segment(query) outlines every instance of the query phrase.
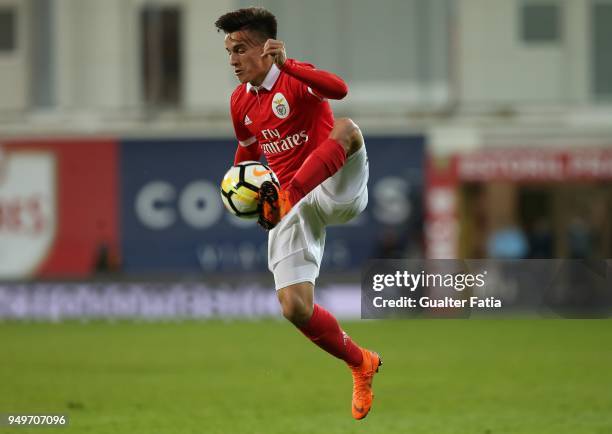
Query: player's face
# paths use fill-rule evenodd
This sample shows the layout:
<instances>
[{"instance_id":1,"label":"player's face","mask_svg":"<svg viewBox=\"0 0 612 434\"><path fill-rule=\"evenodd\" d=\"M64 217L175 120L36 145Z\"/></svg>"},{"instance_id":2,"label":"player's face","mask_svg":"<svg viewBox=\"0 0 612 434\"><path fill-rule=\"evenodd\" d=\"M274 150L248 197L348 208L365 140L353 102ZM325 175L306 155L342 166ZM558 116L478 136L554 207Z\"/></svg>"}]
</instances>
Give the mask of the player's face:
<instances>
[{"instance_id":1,"label":"player's face","mask_svg":"<svg viewBox=\"0 0 612 434\"><path fill-rule=\"evenodd\" d=\"M229 57L229 62L233 69L235 75L241 83L249 82L254 85L260 85L263 81L271 66L273 59L269 56L262 57L264 42L250 31L237 31L226 35L225 40L225 47Z\"/></svg>"}]
</instances>

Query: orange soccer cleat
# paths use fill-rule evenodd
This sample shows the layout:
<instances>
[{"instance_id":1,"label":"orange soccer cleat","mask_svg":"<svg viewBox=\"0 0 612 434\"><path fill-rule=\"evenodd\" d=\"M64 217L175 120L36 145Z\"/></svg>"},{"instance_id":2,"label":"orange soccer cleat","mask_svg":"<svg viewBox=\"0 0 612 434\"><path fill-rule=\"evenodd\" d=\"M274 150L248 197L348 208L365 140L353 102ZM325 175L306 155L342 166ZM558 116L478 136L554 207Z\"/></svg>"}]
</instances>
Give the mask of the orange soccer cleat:
<instances>
[{"instance_id":1,"label":"orange soccer cleat","mask_svg":"<svg viewBox=\"0 0 612 434\"><path fill-rule=\"evenodd\" d=\"M363 360L361 366L351 367L353 379L352 412L353 417L358 420L365 418L368 414L370 410L374 396L372 389L372 381L374 376L378 371L382 363L380 356L376 353L362 348Z\"/></svg>"},{"instance_id":2,"label":"orange soccer cleat","mask_svg":"<svg viewBox=\"0 0 612 434\"><path fill-rule=\"evenodd\" d=\"M266 230L270 230L274 228L287 213L291 210L292 206L289 197L289 192L285 190L281 190L276 184L270 181L264 181L259 189L259 216L258 223Z\"/></svg>"}]
</instances>

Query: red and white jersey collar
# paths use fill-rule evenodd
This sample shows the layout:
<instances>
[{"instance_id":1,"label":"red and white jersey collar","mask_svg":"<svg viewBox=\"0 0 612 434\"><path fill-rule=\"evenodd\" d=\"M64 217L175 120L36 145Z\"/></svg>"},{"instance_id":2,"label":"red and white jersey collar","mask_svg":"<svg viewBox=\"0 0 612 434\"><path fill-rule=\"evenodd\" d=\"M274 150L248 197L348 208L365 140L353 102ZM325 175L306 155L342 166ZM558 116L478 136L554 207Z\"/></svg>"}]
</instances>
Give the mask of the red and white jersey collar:
<instances>
[{"instance_id":1,"label":"red and white jersey collar","mask_svg":"<svg viewBox=\"0 0 612 434\"><path fill-rule=\"evenodd\" d=\"M247 93L251 91L251 89L255 89L257 91L262 87L271 92L271 90L278 79L281 71L277 66L273 63L265 78L263 82L260 86L255 86L248 82L247 81L246 88Z\"/></svg>"}]
</instances>

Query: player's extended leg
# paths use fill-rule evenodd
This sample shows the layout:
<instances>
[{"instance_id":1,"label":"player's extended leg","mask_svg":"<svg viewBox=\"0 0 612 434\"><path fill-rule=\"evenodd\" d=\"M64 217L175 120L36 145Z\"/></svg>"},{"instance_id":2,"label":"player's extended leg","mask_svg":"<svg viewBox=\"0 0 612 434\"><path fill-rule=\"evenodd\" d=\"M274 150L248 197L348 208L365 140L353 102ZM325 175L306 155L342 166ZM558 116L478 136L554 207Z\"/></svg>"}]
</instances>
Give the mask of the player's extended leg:
<instances>
[{"instance_id":1,"label":"player's extended leg","mask_svg":"<svg viewBox=\"0 0 612 434\"><path fill-rule=\"evenodd\" d=\"M329 137L314 150L305 161L288 184L279 191L272 182L265 182L260 189L260 213L259 224L268 230L274 227L291 208L317 186L334 174L342 167L348 157L359 150L363 145L363 137L357 125L350 118L341 118L336 121Z\"/></svg>"},{"instance_id":2,"label":"player's extended leg","mask_svg":"<svg viewBox=\"0 0 612 434\"><path fill-rule=\"evenodd\" d=\"M284 316L290 321L307 337L314 343L332 355L345 361L351 369L353 374L353 388L352 413L354 418L359 419L366 417L371 407L373 398L372 387L372 379L382 362L378 354L359 347L352 340L340 327L334 316L322 307L313 303L314 285L310 282L302 282L279 289L278 296Z\"/></svg>"}]
</instances>

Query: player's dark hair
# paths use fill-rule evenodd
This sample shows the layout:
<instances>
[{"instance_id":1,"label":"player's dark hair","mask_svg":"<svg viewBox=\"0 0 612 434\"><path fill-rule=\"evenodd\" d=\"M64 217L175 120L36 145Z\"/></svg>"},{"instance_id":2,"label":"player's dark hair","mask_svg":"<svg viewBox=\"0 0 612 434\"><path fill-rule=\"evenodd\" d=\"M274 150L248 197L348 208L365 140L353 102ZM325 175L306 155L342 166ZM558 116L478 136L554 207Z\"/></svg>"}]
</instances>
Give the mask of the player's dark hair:
<instances>
[{"instance_id":1,"label":"player's dark hair","mask_svg":"<svg viewBox=\"0 0 612 434\"><path fill-rule=\"evenodd\" d=\"M270 12L262 7L250 7L233 11L225 14L218 18L215 24L217 29L227 34L241 30L248 30L256 33L262 36L264 40L271 38L276 40L277 30L277 24L276 17Z\"/></svg>"}]
</instances>

